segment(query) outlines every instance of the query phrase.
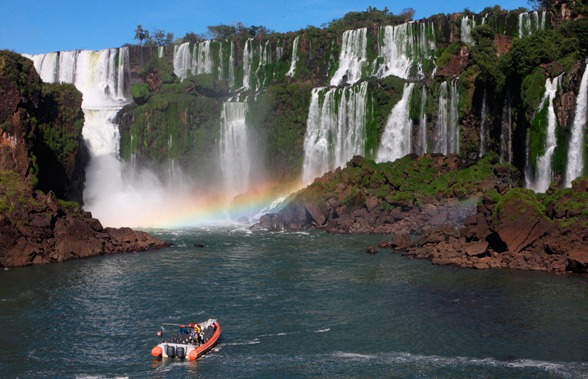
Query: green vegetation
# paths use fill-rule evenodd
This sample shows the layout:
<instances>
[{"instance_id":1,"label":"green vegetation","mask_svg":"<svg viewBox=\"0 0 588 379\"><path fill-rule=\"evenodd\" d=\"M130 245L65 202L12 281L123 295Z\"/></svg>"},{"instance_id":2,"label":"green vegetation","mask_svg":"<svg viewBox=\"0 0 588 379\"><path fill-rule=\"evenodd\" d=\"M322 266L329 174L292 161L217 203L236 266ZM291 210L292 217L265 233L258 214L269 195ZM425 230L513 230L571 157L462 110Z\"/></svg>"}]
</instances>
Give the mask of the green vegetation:
<instances>
[{"instance_id":1,"label":"green vegetation","mask_svg":"<svg viewBox=\"0 0 588 379\"><path fill-rule=\"evenodd\" d=\"M350 161L345 169L337 170L325 179L311 184L315 191L323 192L323 198L328 198L338 191L342 184L349 189L345 202L350 204L363 205L362 199L374 196L391 205L397 205L407 202L425 203L435 199L454 197L466 199L474 194L483 192L488 183L496 180L497 170L509 172L512 177L517 176L517 171L512 166L500 164L496 155L490 153L475 164L465 167L461 166L454 158L436 157L429 155L418 157L411 155L399 159L392 163L388 162L376 164L373 160L357 157Z\"/></svg>"},{"instance_id":2,"label":"green vegetation","mask_svg":"<svg viewBox=\"0 0 588 379\"><path fill-rule=\"evenodd\" d=\"M142 105L148 102L150 94L149 87L146 83L136 83L138 84L134 84L131 88L131 92L133 99L134 102L138 105Z\"/></svg>"}]
</instances>

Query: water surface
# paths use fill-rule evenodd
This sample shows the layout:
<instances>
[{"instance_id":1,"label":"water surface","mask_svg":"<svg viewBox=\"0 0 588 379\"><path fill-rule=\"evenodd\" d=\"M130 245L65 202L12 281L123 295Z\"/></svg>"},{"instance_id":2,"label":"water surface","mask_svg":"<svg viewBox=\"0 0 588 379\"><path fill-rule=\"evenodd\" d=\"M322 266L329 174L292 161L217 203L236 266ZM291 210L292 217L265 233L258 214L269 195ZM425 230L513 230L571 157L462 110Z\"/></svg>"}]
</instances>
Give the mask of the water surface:
<instances>
[{"instance_id":1,"label":"water surface","mask_svg":"<svg viewBox=\"0 0 588 379\"><path fill-rule=\"evenodd\" d=\"M501 270L479 271L432 265L429 261L410 260L382 248L377 255L364 254L366 247L384 238L377 236L335 236L322 233L282 233L254 232L236 226L150 231L176 245L160 251L107 256L59 264L0 270L0 378L166 378L183 377L206 378L266 378L287 377L348 378L588 378L588 277ZM185 323L217 317L223 329L220 345L197 362L160 361L149 356L161 323ZM168 336L176 328L165 326Z\"/></svg>"}]
</instances>

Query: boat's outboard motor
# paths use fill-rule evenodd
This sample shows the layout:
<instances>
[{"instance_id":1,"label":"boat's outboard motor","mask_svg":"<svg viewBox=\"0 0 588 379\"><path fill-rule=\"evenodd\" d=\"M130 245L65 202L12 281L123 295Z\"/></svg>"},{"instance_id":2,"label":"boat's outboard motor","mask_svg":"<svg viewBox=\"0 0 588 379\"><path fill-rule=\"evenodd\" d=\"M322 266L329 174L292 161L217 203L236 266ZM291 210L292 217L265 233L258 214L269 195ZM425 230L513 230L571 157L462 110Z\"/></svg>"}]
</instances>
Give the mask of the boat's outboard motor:
<instances>
[{"instance_id":1,"label":"boat's outboard motor","mask_svg":"<svg viewBox=\"0 0 588 379\"><path fill-rule=\"evenodd\" d=\"M170 345L166 345L166 353L169 358L174 358L175 356L176 351L175 347Z\"/></svg>"},{"instance_id":2,"label":"boat's outboard motor","mask_svg":"<svg viewBox=\"0 0 588 379\"><path fill-rule=\"evenodd\" d=\"M180 359L184 359L185 357L185 348L180 346L178 346L176 350L176 356Z\"/></svg>"}]
</instances>

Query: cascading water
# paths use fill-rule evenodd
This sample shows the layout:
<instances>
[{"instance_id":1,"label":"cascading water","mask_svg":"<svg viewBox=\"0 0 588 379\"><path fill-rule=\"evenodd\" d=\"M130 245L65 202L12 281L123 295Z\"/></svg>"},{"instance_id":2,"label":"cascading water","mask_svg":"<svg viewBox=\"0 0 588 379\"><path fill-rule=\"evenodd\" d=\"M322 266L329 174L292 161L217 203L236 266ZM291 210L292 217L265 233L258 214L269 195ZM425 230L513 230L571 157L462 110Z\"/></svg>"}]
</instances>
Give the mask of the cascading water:
<instances>
[{"instance_id":1,"label":"cascading water","mask_svg":"<svg viewBox=\"0 0 588 379\"><path fill-rule=\"evenodd\" d=\"M452 80L450 88L450 105L449 114L448 137L448 153L460 153L460 135L458 118L459 116L458 111L458 107L459 95L457 86L458 82L458 78Z\"/></svg>"},{"instance_id":2,"label":"cascading water","mask_svg":"<svg viewBox=\"0 0 588 379\"><path fill-rule=\"evenodd\" d=\"M460 148L458 116L458 104L459 98L457 86L458 79L453 79L450 85L445 81L440 85L439 104L438 108L437 127L436 141L434 151L445 155L449 153L459 153Z\"/></svg>"},{"instance_id":3,"label":"cascading water","mask_svg":"<svg viewBox=\"0 0 588 379\"><path fill-rule=\"evenodd\" d=\"M486 145L488 130L488 124L487 96L486 91L484 91L483 98L480 120L480 136L479 157L483 157L486 153Z\"/></svg>"},{"instance_id":4,"label":"cascading water","mask_svg":"<svg viewBox=\"0 0 588 379\"><path fill-rule=\"evenodd\" d=\"M423 85L421 95L421 104L419 122L419 134L418 153L423 154L427 153L427 119L426 108L427 94L425 86Z\"/></svg>"},{"instance_id":5,"label":"cascading water","mask_svg":"<svg viewBox=\"0 0 588 379\"><path fill-rule=\"evenodd\" d=\"M221 168L224 181L225 190L230 197L249 190L249 185L251 166L251 157L249 145L249 139L246 121L247 106L247 102L224 102L221 117L220 158Z\"/></svg>"},{"instance_id":6,"label":"cascading water","mask_svg":"<svg viewBox=\"0 0 588 379\"><path fill-rule=\"evenodd\" d=\"M551 80L548 78L545 85L545 92L540 106L537 112L539 113L544 107L547 107L547 125L544 146L544 154L537 157L535 173L534 178L529 178L527 173L527 187L532 189L536 192L545 192L549 187L553 178L552 169L552 159L554 151L556 147L556 133L557 121L553 102L556 96L561 75Z\"/></svg>"},{"instance_id":7,"label":"cascading water","mask_svg":"<svg viewBox=\"0 0 588 379\"><path fill-rule=\"evenodd\" d=\"M388 118L381 140L376 159L376 162L393 161L410 153L411 148L412 123L409 117L410 100L415 83L406 83L404 87L402 98L393 108Z\"/></svg>"},{"instance_id":8,"label":"cascading water","mask_svg":"<svg viewBox=\"0 0 588 379\"><path fill-rule=\"evenodd\" d=\"M244 47L243 56L243 79L242 88L246 90L250 88L250 79L252 67L253 55L253 39L249 38L246 42Z\"/></svg>"},{"instance_id":9,"label":"cascading water","mask_svg":"<svg viewBox=\"0 0 588 379\"><path fill-rule=\"evenodd\" d=\"M437 121L437 128L435 145L434 152L439 153L446 155L448 152L447 146L448 136L448 114L447 99L448 95L447 86L447 82L445 81L440 85L439 96L438 110Z\"/></svg>"},{"instance_id":10,"label":"cascading water","mask_svg":"<svg viewBox=\"0 0 588 379\"><path fill-rule=\"evenodd\" d=\"M588 65L586 65L579 90L576 100L576 110L569 143L567 165L566 169L565 182L566 187L570 187L573 180L583 174L584 168L584 147L585 131L587 119L588 97Z\"/></svg>"},{"instance_id":11,"label":"cascading water","mask_svg":"<svg viewBox=\"0 0 588 379\"><path fill-rule=\"evenodd\" d=\"M119 49L106 49L98 51L80 50L29 56L33 61L36 69L45 82L61 82L72 83L83 95L82 107L85 118L82 134L91 156L90 164L87 168L84 196L85 208L93 213L106 226L138 225L147 210L147 204L153 206L161 201L161 184L155 177L146 172L134 174L132 183L123 179L124 167L119 158L119 130L114 121L116 114L128 101L125 90L128 82L128 49L124 47Z\"/></svg>"},{"instance_id":12,"label":"cascading water","mask_svg":"<svg viewBox=\"0 0 588 379\"><path fill-rule=\"evenodd\" d=\"M547 12L545 11L538 12L537 10L532 12L523 12L519 14L518 19L518 37L521 38L528 36L535 32L539 30L545 30L546 24Z\"/></svg>"},{"instance_id":13,"label":"cascading water","mask_svg":"<svg viewBox=\"0 0 588 379\"><path fill-rule=\"evenodd\" d=\"M345 164L355 155L365 155L365 133L367 94L367 81L354 86L343 88L313 88L307 121L307 128L304 141L303 183L307 183L327 172Z\"/></svg>"},{"instance_id":14,"label":"cascading water","mask_svg":"<svg viewBox=\"0 0 588 379\"><path fill-rule=\"evenodd\" d=\"M187 42L180 45L174 45L173 58L174 74L182 80L188 77L191 72L192 58L190 48L190 44L191 43Z\"/></svg>"},{"instance_id":15,"label":"cascading water","mask_svg":"<svg viewBox=\"0 0 588 379\"><path fill-rule=\"evenodd\" d=\"M296 36L293 42L292 55L292 57L290 66L289 71L285 74L290 77L294 77L297 62L297 58L299 41L299 36Z\"/></svg>"},{"instance_id":16,"label":"cascading water","mask_svg":"<svg viewBox=\"0 0 588 379\"><path fill-rule=\"evenodd\" d=\"M341 50L339 58L339 67L329 83L333 86L337 86L344 83L353 84L361 79L364 67L367 63L367 27L355 30L348 30L343 33Z\"/></svg>"},{"instance_id":17,"label":"cascading water","mask_svg":"<svg viewBox=\"0 0 588 379\"><path fill-rule=\"evenodd\" d=\"M461 24L460 37L461 41L468 45L474 45L474 41L471 35L471 31L476 27L476 22L474 16L464 16L461 20Z\"/></svg>"},{"instance_id":18,"label":"cascading water","mask_svg":"<svg viewBox=\"0 0 588 379\"><path fill-rule=\"evenodd\" d=\"M395 26L384 26L379 28L380 41L379 46L379 56L374 63L373 68L373 75L379 78L383 78L392 75L407 79L412 76L416 79L421 79L424 75L422 71L422 63L423 59L432 59L436 47L435 40L434 27L432 23L416 22L410 22ZM414 67L416 72L412 75L410 74Z\"/></svg>"},{"instance_id":19,"label":"cascading water","mask_svg":"<svg viewBox=\"0 0 588 379\"><path fill-rule=\"evenodd\" d=\"M500 143L500 158L501 162L505 162L512 163L512 118L511 101L511 97L510 92L507 92L503 108L501 128Z\"/></svg>"},{"instance_id":20,"label":"cascading water","mask_svg":"<svg viewBox=\"0 0 588 379\"><path fill-rule=\"evenodd\" d=\"M228 70L229 80L228 80L230 88L235 88L236 83L235 74L235 48L234 43L232 40L230 43L229 62L229 66Z\"/></svg>"},{"instance_id":21,"label":"cascading water","mask_svg":"<svg viewBox=\"0 0 588 379\"><path fill-rule=\"evenodd\" d=\"M182 80L186 79L188 76L209 73L213 73L214 63L210 49L211 41L202 41L191 46L190 42L186 42L180 45L174 45L173 59L174 73Z\"/></svg>"}]
</instances>

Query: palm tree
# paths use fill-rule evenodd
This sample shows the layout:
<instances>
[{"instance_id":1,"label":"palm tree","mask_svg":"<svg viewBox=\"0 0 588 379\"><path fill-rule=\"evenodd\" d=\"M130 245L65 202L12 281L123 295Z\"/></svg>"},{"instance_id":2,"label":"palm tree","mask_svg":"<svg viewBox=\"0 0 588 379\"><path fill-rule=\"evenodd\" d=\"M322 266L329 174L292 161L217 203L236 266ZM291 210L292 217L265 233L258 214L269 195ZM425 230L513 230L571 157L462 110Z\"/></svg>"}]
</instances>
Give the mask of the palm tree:
<instances>
[{"instance_id":1,"label":"palm tree","mask_svg":"<svg viewBox=\"0 0 588 379\"><path fill-rule=\"evenodd\" d=\"M138 24L136 29L134 39L139 40L139 44L141 48L140 50L141 52L141 65L143 62L142 43L145 39L149 38L149 33L147 30L143 29L142 25Z\"/></svg>"}]
</instances>

